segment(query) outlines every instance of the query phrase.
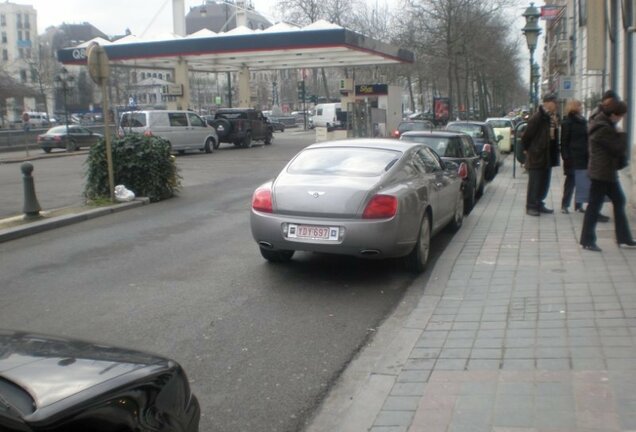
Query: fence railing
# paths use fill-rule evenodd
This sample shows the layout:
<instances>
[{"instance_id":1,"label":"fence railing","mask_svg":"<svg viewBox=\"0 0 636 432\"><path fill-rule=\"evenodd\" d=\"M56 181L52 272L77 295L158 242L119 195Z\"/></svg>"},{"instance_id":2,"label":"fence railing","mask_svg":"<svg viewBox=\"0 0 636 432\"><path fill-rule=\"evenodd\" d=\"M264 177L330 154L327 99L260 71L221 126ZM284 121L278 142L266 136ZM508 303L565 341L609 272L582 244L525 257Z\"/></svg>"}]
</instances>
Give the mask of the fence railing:
<instances>
[{"instance_id":1,"label":"fence railing","mask_svg":"<svg viewBox=\"0 0 636 432\"><path fill-rule=\"evenodd\" d=\"M28 132L20 129L0 129L0 152L15 151L26 150L28 145L28 149L38 149L37 136L46 132L48 128L36 129L30 129ZM88 129L98 133L103 133L104 128L104 124L98 124L96 125L81 125ZM111 129L114 133L115 129L111 124Z\"/></svg>"}]
</instances>

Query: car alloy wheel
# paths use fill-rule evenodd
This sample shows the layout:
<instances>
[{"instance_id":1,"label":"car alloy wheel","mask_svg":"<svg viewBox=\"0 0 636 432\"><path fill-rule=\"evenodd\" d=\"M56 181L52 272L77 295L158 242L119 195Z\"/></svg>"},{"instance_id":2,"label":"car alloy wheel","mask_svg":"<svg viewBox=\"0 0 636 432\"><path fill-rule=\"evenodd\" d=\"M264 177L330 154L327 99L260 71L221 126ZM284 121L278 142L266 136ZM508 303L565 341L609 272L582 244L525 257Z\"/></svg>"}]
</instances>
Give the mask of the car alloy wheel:
<instances>
[{"instance_id":1,"label":"car alloy wheel","mask_svg":"<svg viewBox=\"0 0 636 432\"><path fill-rule=\"evenodd\" d=\"M431 233L431 227L428 213L425 213L420 226L417 242L410 254L406 258L407 267L413 272L420 273L424 271L427 264L430 251Z\"/></svg>"}]
</instances>

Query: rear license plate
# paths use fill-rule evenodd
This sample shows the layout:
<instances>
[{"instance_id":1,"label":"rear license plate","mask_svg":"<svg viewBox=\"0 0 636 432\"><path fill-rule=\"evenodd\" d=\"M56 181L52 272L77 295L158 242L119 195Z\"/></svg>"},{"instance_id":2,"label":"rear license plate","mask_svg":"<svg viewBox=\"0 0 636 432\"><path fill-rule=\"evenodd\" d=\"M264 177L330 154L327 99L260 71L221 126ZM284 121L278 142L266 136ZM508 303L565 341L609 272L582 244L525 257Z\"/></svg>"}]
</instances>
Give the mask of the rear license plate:
<instances>
[{"instance_id":1,"label":"rear license plate","mask_svg":"<svg viewBox=\"0 0 636 432\"><path fill-rule=\"evenodd\" d=\"M294 239L309 239L316 240L337 241L339 237L339 228L337 227L318 226L289 224L287 237Z\"/></svg>"}]
</instances>

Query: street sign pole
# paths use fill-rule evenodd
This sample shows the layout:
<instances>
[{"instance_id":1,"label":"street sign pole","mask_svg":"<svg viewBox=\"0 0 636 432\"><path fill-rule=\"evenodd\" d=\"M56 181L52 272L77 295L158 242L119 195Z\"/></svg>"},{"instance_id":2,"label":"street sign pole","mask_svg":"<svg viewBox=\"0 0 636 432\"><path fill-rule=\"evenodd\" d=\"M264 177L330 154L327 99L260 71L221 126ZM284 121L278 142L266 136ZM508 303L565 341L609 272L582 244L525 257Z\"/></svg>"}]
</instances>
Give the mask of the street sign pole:
<instances>
[{"instance_id":1,"label":"street sign pole","mask_svg":"<svg viewBox=\"0 0 636 432\"><path fill-rule=\"evenodd\" d=\"M110 106L107 88L109 75L109 60L104 48L94 42L89 45L87 52L87 64L89 69L89 73L94 82L100 85L102 94L104 119L104 134L106 146L106 152L109 186L111 202L115 202L114 187L114 179L112 155L111 134L109 124L110 110Z\"/></svg>"}]
</instances>

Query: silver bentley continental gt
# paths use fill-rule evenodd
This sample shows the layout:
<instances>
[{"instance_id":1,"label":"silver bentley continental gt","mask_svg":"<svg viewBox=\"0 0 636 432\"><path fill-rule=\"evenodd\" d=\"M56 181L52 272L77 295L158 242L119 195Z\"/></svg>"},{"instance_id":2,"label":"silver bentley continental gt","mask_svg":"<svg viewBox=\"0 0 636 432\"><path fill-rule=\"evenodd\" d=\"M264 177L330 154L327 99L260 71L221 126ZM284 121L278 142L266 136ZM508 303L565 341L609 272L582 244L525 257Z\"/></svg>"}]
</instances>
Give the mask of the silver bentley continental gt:
<instances>
[{"instance_id":1,"label":"silver bentley continental gt","mask_svg":"<svg viewBox=\"0 0 636 432\"><path fill-rule=\"evenodd\" d=\"M252 196L251 231L263 257L272 262L290 261L295 251L305 251L348 255L366 258L388 258L403 257L410 269L417 272L423 271L428 260L431 237L447 225L457 231L463 223L464 205L461 174L467 170L455 163L442 161L434 151L422 144L384 139L357 139L317 143L306 147L292 159L275 179L258 187Z\"/></svg>"}]
</instances>

